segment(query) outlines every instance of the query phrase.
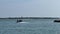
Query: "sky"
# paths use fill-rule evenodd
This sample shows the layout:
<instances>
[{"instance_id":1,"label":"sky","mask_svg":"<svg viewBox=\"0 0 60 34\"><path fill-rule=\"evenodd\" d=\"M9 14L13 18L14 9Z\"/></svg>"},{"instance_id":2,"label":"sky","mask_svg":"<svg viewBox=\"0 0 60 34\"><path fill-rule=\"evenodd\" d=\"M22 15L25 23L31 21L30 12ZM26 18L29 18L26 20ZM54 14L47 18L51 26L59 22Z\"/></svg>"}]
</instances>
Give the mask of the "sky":
<instances>
[{"instance_id":1,"label":"sky","mask_svg":"<svg viewBox=\"0 0 60 34\"><path fill-rule=\"evenodd\" d=\"M47 17L45 16L50 17L60 17L60 0L0 0L0 17L14 17L27 16L32 16L43 17Z\"/></svg>"}]
</instances>

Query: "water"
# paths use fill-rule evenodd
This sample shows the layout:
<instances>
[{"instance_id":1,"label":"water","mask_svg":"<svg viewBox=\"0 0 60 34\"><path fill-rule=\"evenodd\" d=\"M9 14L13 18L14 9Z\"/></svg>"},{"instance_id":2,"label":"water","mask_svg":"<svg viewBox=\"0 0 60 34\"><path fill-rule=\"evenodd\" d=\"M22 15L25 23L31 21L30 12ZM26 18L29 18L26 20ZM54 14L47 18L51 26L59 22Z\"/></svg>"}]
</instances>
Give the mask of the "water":
<instances>
[{"instance_id":1,"label":"water","mask_svg":"<svg viewBox=\"0 0 60 34\"><path fill-rule=\"evenodd\" d=\"M53 22L54 21L54 19L22 19L23 20L23 22L25 22L25 23L16 23L16 19L0 19L0 34L60 34L60 23L55 23ZM27 22L27 23L26 22Z\"/></svg>"}]
</instances>

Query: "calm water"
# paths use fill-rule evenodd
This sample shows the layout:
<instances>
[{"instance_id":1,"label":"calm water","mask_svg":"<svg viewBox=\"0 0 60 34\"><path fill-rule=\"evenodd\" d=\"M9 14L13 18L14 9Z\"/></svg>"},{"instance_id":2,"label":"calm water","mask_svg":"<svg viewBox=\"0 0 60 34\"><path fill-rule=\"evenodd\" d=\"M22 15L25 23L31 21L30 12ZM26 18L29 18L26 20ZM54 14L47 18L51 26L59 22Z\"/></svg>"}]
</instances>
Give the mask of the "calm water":
<instances>
[{"instance_id":1,"label":"calm water","mask_svg":"<svg viewBox=\"0 0 60 34\"><path fill-rule=\"evenodd\" d=\"M23 20L23 22L25 22L25 23L16 23L16 19L0 19L0 34L60 34L60 23L55 23L53 22L54 21L54 19L22 19ZM27 22L27 23L26 22Z\"/></svg>"}]
</instances>

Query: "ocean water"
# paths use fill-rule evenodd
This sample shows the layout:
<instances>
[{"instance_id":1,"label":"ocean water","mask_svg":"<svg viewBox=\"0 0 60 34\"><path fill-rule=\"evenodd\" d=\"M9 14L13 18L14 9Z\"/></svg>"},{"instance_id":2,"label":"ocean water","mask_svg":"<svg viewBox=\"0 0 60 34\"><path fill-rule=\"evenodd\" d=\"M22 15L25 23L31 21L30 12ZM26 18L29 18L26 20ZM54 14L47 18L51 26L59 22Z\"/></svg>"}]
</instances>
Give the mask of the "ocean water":
<instances>
[{"instance_id":1,"label":"ocean water","mask_svg":"<svg viewBox=\"0 0 60 34\"><path fill-rule=\"evenodd\" d=\"M23 21L23 23L16 23L17 20L15 19L0 19L0 34L60 34L60 23L55 23L54 20L56 19L22 19ZM24 22L25 22L25 23L24 24Z\"/></svg>"}]
</instances>

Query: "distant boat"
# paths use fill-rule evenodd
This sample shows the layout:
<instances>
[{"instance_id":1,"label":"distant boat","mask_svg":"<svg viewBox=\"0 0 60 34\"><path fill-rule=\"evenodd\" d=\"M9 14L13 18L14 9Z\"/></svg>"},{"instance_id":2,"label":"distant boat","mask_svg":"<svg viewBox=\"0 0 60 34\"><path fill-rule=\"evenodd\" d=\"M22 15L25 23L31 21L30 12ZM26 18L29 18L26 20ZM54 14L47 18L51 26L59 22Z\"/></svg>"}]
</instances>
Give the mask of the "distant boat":
<instances>
[{"instance_id":1,"label":"distant boat","mask_svg":"<svg viewBox=\"0 0 60 34\"><path fill-rule=\"evenodd\" d=\"M22 22L22 20L17 20L17 24L19 22Z\"/></svg>"},{"instance_id":2,"label":"distant boat","mask_svg":"<svg viewBox=\"0 0 60 34\"><path fill-rule=\"evenodd\" d=\"M60 22L60 20L54 20L54 22Z\"/></svg>"}]
</instances>

